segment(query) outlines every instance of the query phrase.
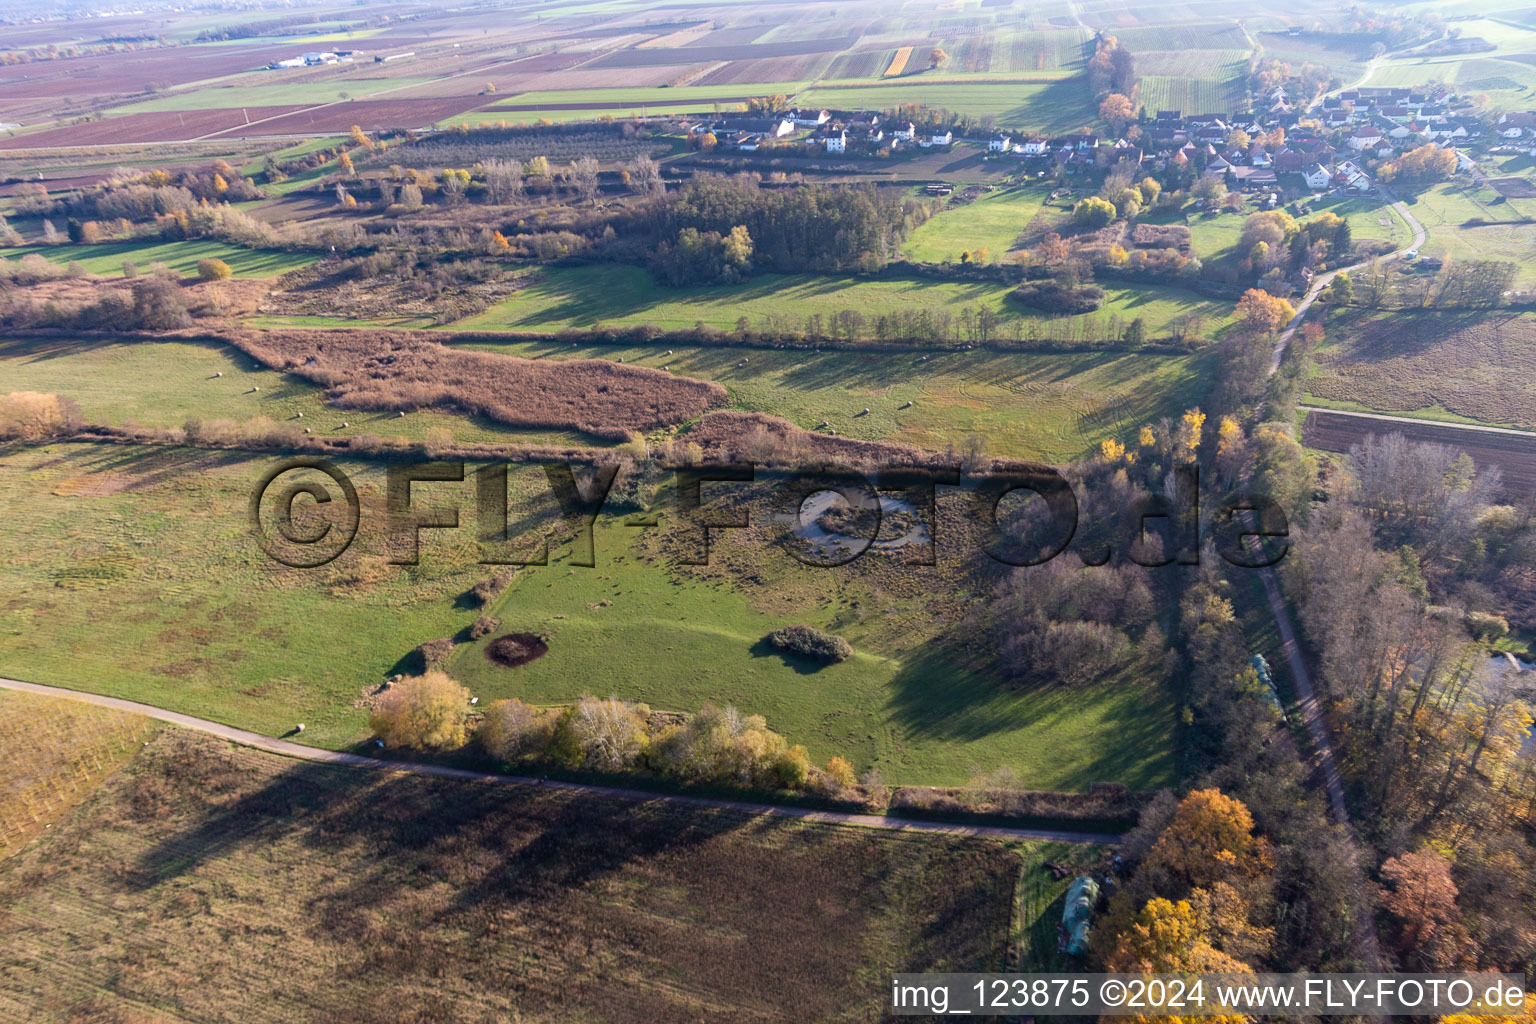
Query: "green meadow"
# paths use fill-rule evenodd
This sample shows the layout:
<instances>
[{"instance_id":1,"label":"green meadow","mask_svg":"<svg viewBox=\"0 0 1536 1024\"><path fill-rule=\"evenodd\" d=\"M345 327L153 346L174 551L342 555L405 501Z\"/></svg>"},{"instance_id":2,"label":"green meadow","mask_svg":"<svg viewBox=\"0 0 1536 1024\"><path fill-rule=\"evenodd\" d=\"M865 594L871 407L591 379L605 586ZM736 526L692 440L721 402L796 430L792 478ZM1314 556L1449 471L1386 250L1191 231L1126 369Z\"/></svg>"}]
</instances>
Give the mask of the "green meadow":
<instances>
[{"instance_id":1,"label":"green meadow","mask_svg":"<svg viewBox=\"0 0 1536 1024\"><path fill-rule=\"evenodd\" d=\"M279 736L303 721L305 742L343 748L367 736L363 696L392 672L411 670L411 648L436 637L461 635L478 614L459 598L487 570L472 529L425 532L418 566L391 566L380 468L343 461L361 496L363 530L347 553L320 570L286 569L266 559L253 535L247 508L253 488L275 458L236 452L87 444L0 448L0 514L7 523L0 559L0 674L130 698ZM690 711L706 700L735 704L808 747L819 761L842 753L861 770L878 765L892 783L962 784L977 773L1011 766L1030 788L1081 788L1102 779L1150 789L1173 782L1171 703L1130 672L1069 690L1012 688L980 670L945 637L926 608L930 599L967 599L951 576L893 586L866 563L834 571L804 568L756 537L721 539L733 548L722 566L693 575L671 568L658 534L604 518L596 530L596 568L573 567L566 547L554 544L550 566L523 568L492 609L507 629L548 633L550 653L516 670L494 666L475 643L461 646L448 666L483 700L514 695L534 703L561 703L587 692L643 700L660 709ZM799 621L836 629L860 649L851 661L818 671L765 651L760 639L773 628ZM441 483L419 486L418 501L472 507L472 485ZM516 533L544 528L548 495L513 505Z\"/></svg>"},{"instance_id":2,"label":"green meadow","mask_svg":"<svg viewBox=\"0 0 1536 1024\"><path fill-rule=\"evenodd\" d=\"M143 273L154 263L163 263L172 271L183 276L195 276L199 260L216 257L228 264L236 276L264 278L273 277L315 262L318 257L311 253L248 249L210 240L190 240L171 242L144 240L81 245L30 246L14 248L0 248L0 258L16 260L33 253L39 254L58 265L77 263L89 273L107 276L122 276L124 261L132 262Z\"/></svg>"},{"instance_id":3,"label":"green meadow","mask_svg":"<svg viewBox=\"0 0 1536 1024\"><path fill-rule=\"evenodd\" d=\"M493 610L504 630L547 635L549 654L512 670L486 659L483 641L461 644L447 669L484 700L515 697L534 704L565 704L586 693L640 700L662 710L691 710L707 700L766 715L769 725L805 745L819 762L840 753L858 766L877 768L890 782L962 782L997 765L1010 765L1034 788L1081 789L1096 780L1119 779L1137 789L1160 785L1172 779L1168 745L1172 717L1164 699L1127 674L1068 691L1016 691L971 668L921 625L910 601L885 596L854 567L838 572L795 565L761 589L677 576L652 559L637 558L635 532L617 520L595 530L596 569L571 568L554 556L550 566L523 570ZM795 621L833 629L852 640L858 652L846 662L821 668L787 661L761 641L769 631ZM905 616L914 626L898 649L866 640L886 616ZM956 586L935 573L931 592L944 595ZM756 538L735 540L739 544L768 543Z\"/></svg>"},{"instance_id":4,"label":"green meadow","mask_svg":"<svg viewBox=\"0 0 1536 1024\"><path fill-rule=\"evenodd\" d=\"M433 428L448 429L459 443L554 445L600 444L582 434L518 429L481 418L424 410L403 417L390 413L338 409L326 403L319 386L257 365L247 356L222 344L187 341L165 341L120 343L101 340L12 338L0 340L0 393L23 390L59 393L77 401L87 422L116 426L131 424L152 428L176 428L193 418L233 420L242 424L258 417L308 426L319 433L357 436L366 434L419 441Z\"/></svg>"},{"instance_id":5,"label":"green meadow","mask_svg":"<svg viewBox=\"0 0 1536 1024\"><path fill-rule=\"evenodd\" d=\"M729 347L592 346L552 341L477 343L471 347L527 358L622 358L627 364L670 368L672 373L720 382L727 390L732 408L773 414L812 431L825 422L840 435L868 440L890 440L935 450L962 446L970 436L983 437L990 454L1062 463L1091 455L1105 438L1133 439L1142 425L1177 416L1202 399L1215 368L1210 354L1173 356L1132 353L1007 354L982 350L933 354L749 349Z\"/></svg>"},{"instance_id":6,"label":"green meadow","mask_svg":"<svg viewBox=\"0 0 1536 1024\"><path fill-rule=\"evenodd\" d=\"M992 260L998 259L1014 247L1015 240L1039 211L1046 195L1043 189L1011 188L988 193L969 203L948 205L912 232L902 250L908 258L920 262L959 262L961 253L985 249Z\"/></svg>"},{"instance_id":7,"label":"green meadow","mask_svg":"<svg viewBox=\"0 0 1536 1024\"><path fill-rule=\"evenodd\" d=\"M828 318L843 310L855 310L867 318L899 311L928 308L958 315L966 308L992 308L1003 320L1030 316L1005 298L1010 287L994 283L923 280L888 280L810 275L761 274L741 284L675 288L662 287L642 268L618 265L597 265L571 268L546 268L533 284L483 312L454 324L460 329L546 331L597 325L650 324L667 329L688 329L700 323L732 329L742 317L755 327L768 317L783 317L799 328L812 313ZM1191 315L1202 317L1207 332L1217 331L1230 320L1231 304L1207 299L1174 288L1106 286L1107 302L1095 316L1143 317L1150 336L1162 331L1176 318Z\"/></svg>"},{"instance_id":8,"label":"green meadow","mask_svg":"<svg viewBox=\"0 0 1536 1024\"><path fill-rule=\"evenodd\" d=\"M895 78L876 83L852 81L819 82L799 96L800 102L836 109L890 109L901 103L919 103L963 112L972 116L994 116L999 126L1045 133L1069 132L1097 121L1096 107L1082 75L1074 75L1041 82L1038 75L1016 81L1000 81L989 75L974 81L928 80L921 76Z\"/></svg>"}]
</instances>

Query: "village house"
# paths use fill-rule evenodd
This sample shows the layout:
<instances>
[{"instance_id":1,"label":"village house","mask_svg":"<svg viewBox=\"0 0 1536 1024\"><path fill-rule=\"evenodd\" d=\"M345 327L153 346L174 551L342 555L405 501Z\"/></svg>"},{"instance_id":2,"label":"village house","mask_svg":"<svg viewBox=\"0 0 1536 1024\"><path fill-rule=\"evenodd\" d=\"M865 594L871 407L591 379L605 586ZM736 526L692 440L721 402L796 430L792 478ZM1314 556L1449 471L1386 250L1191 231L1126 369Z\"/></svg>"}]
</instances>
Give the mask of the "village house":
<instances>
[{"instance_id":1,"label":"village house","mask_svg":"<svg viewBox=\"0 0 1536 1024\"><path fill-rule=\"evenodd\" d=\"M988 148L989 152L1007 153L1012 149L1014 144L1012 139L1008 134L999 133L992 136L988 142Z\"/></svg>"},{"instance_id":2,"label":"village house","mask_svg":"<svg viewBox=\"0 0 1536 1024\"><path fill-rule=\"evenodd\" d=\"M1352 161L1346 160L1341 162L1336 166L1333 181L1337 184L1355 191L1368 191L1372 186L1372 182L1362 169Z\"/></svg>"},{"instance_id":3,"label":"village house","mask_svg":"<svg viewBox=\"0 0 1536 1024\"><path fill-rule=\"evenodd\" d=\"M1303 171L1303 177L1308 187L1314 191L1319 191L1327 188L1332 179L1332 172L1320 163L1314 162Z\"/></svg>"},{"instance_id":4,"label":"village house","mask_svg":"<svg viewBox=\"0 0 1536 1024\"><path fill-rule=\"evenodd\" d=\"M711 127L718 139L722 133L742 132L750 133L769 138L777 138L792 134L795 130L795 121L787 116L777 116L769 118L728 118L717 120Z\"/></svg>"},{"instance_id":5,"label":"village house","mask_svg":"<svg viewBox=\"0 0 1536 1024\"><path fill-rule=\"evenodd\" d=\"M1383 135L1375 126L1367 125L1357 128L1351 132L1347 139L1347 145L1352 149L1358 152L1376 149L1382 141Z\"/></svg>"},{"instance_id":6,"label":"village house","mask_svg":"<svg viewBox=\"0 0 1536 1024\"><path fill-rule=\"evenodd\" d=\"M1500 115L1496 123L1496 129L1501 137L1507 139L1516 139L1531 134L1536 134L1536 111L1525 111L1523 112L1505 112Z\"/></svg>"}]
</instances>

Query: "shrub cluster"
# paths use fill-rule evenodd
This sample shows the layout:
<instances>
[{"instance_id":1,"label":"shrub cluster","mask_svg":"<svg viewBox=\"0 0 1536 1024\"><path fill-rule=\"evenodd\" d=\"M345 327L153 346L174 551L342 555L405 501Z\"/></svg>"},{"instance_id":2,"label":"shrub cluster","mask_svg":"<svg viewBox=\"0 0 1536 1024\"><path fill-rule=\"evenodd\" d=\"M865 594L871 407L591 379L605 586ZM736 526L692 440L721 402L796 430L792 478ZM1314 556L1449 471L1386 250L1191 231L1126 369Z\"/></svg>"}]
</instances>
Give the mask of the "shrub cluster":
<instances>
[{"instance_id":1,"label":"shrub cluster","mask_svg":"<svg viewBox=\"0 0 1536 1024\"><path fill-rule=\"evenodd\" d=\"M686 722L673 715L656 715L644 704L587 696L565 708L537 709L513 698L490 705L474 737L485 751L501 761L546 760L566 767L613 771L646 770L681 781L726 783L751 788L804 789L814 770L803 747L789 745L784 737L768 729L762 716L743 716L732 707L718 708L708 703Z\"/></svg>"},{"instance_id":2,"label":"shrub cluster","mask_svg":"<svg viewBox=\"0 0 1536 1024\"><path fill-rule=\"evenodd\" d=\"M598 437L626 440L636 431L688 421L726 400L725 390L718 384L676 376L663 371L600 360L533 360L450 348L418 335L401 332L318 332L274 330L232 334L229 341L266 365L285 370L327 387L327 398L339 407L389 411L434 407L486 416L508 424L580 430Z\"/></svg>"},{"instance_id":3,"label":"shrub cluster","mask_svg":"<svg viewBox=\"0 0 1536 1024\"><path fill-rule=\"evenodd\" d=\"M854 783L851 766L842 758L833 758L824 770L813 767L806 750L769 729L762 716L744 716L732 707L720 708L707 703L692 717L654 712L645 704L584 696L574 704L557 708L536 708L514 698L491 703L473 729L473 740L487 754L501 762L531 761L606 772L649 771L684 782L711 782L760 789L806 789L837 795ZM441 671L429 670L420 676L408 677L386 689L369 720L376 737L390 749L445 751L465 746L472 723L468 691Z\"/></svg>"},{"instance_id":4,"label":"shrub cluster","mask_svg":"<svg viewBox=\"0 0 1536 1024\"><path fill-rule=\"evenodd\" d=\"M842 662L854 654L852 645L842 638L806 625L796 625L782 628L771 633L766 638L770 644L778 650L828 663Z\"/></svg>"},{"instance_id":5,"label":"shrub cluster","mask_svg":"<svg viewBox=\"0 0 1536 1024\"><path fill-rule=\"evenodd\" d=\"M21 391L0 396L0 440L40 440L66 434L78 429L81 422L80 410L72 400L52 393Z\"/></svg>"},{"instance_id":6,"label":"shrub cluster","mask_svg":"<svg viewBox=\"0 0 1536 1024\"><path fill-rule=\"evenodd\" d=\"M1074 315L1095 312L1102 306L1106 296L1104 290L1095 285L1068 286L1052 280L1026 282L1009 293L1009 298L1018 303L1050 313Z\"/></svg>"}]
</instances>

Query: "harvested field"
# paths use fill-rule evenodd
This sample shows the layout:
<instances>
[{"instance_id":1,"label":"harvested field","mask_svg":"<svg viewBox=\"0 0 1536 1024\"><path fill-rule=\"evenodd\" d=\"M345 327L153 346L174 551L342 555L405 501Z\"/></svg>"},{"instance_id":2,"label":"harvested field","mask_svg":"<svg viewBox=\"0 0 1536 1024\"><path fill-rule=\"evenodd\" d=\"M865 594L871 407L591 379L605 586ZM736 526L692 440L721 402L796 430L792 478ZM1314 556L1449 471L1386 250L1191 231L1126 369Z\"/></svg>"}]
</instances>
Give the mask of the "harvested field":
<instances>
[{"instance_id":1,"label":"harvested field","mask_svg":"<svg viewBox=\"0 0 1536 1024\"><path fill-rule=\"evenodd\" d=\"M431 408L484 416L510 425L580 430L595 437L621 440L638 431L685 422L726 401L726 391L720 385L672 375L663 371L598 360L538 361L445 347L437 341L455 341L454 336L356 330L235 331L225 340L267 365L326 386L328 400L344 408L392 411Z\"/></svg>"},{"instance_id":2,"label":"harvested field","mask_svg":"<svg viewBox=\"0 0 1536 1024\"><path fill-rule=\"evenodd\" d=\"M398 128L421 128L491 102L494 98L482 96L448 96L444 97L413 99L364 100L337 104L288 114L244 130L229 128L220 135L296 135L329 133L346 134L354 124L370 131Z\"/></svg>"},{"instance_id":3,"label":"harvested field","mask_svg":"<svg viewBox=\"0 0 1536 1024\"><path fill-rule=\"evenodd\" d=\"M151 82L171 87L229 74L234 70L254 69L282 55L286 48L269 44L246 47L184 47L149 49L134 52L17 64L0 68L0 91L9 98L39 98L127 96L144 94Z\"/></svg>"},{"instance_id":4,"label":"harvested field","mask_svg":"<svg viewBox=\"0 0 1536 1024\"><path fill-rule=\"evenodd\" d=\"M813 79L826 71L830 59L824 54L807 55L731 61L701 77L697 82L690 84L705 85L768 82L795 82Z\"/></svg>"},{"instance_id":5,"label":"harvested field","mask_svg":"<svg viewBox=\"0 0 1536 1024\"><path fill-rule=\"evenodd\" d=\"M1529 500L1536 492L1536 435L1524 435L1465 427L1379 418L1338 412L1308 409L1303 426L1302 440L1306 446L1324 451L1345 453L1368 437L1401 434L1410 441L1445 445L1467 453L1479 467L1498 466L1502 472L1504 497L1512 501Z\"/></svg>"},{"instance_id":6,"label":"harvested field","mask_svg":"<svg viewBox=\"0 0 1536 1024\"><path fill-rule=\"evenodd\" d=\"M1489 180L1490 186L1502 196L1506 198L1536 198L1536 183L1527 178L1519 177L1503 177Z\"/></svg>"},{"instance_id":7,"label":"harvested field","mask_svg":"<svg viewBox=\"0 0 1536 1024\"><path fill-rule=\"evenodd\" d=\"M756 44L715 46L663 47L645 49L620 50L599 58L588 66L596 68L623 68L710 61L753 60L839 51L857 43L858 36L841 36L800 41L791 41Z\"/></svg>"},{"instance_id":8,"label":"harvested field","mask_svg":"<svg viewBox=\"0 0 1536 1024\"><path fill-rule=\"evenodd\" d=\"M233 131L245 126L247 116L252 121L284 115L303 108L293 105L286 106L219 109L180 112L172 111L132 114L57 128L0 140L0 150L26 150L42 148L185 141L225 131ZM252 125L249 134L269 134L266 126ZM345 132L350 124L339 131Z\"/></svg>"},{"instance_id":9,"label":"harvested field","mask_svg":"<svg viewBox=\"0 0 1536 1024\"><path fill-rule=\"evenodd\" d=\"M1330 337L1339 340L1317 352L1318 373L1307 383L1310 394L1331 402L1353 402L1370 411L1418 415L1423 410L1438 408L1459 417L1485 424L1536 428L1536 390L1530 383L1536 376L1536 315L1490 311L1464 314L1401 314L1373 317L1362 315L1329 326Z\"/></svg>"},{"instance_id":10,"label":"harvested field","mask_svg":"<svg viewBox=\"0 0 1536 1024\"><path fill-rule=\"evenodd\" d=\"M636 88L664 86L693 69L705 66L697 64L666 65L621 71L586 68L574 68L552 72L528 71L523 63L508 66L505 71L480 78L465 78L413 88L397 95L403 98L411 98L461 94L477 91L484 80L496 82L498 93L486 99L514 98L520 92L555 90L568 91L619 87L625 85Z\"/></svg>"},{"instance_id":11,"label":"harvested field","mask_svg":"<svg viewBox=\"0 0 1536 1024\"><path fill-rule=\"evenodd\" d=\"M548 652L548 645L543 639L533 634L523 633L515 633L496 637L485 646L485 657L503 667L514 668L535 660Z\"/></svg>"},{"instance_id":12,"label":"harvested field","mask_svg":"<svg viewBox=\"0 0 1536 1024\"><path fill-rule=\"evenodd\" d=\"M893 52L889 48L841 54L834 59L826 72L826 77L833 79L857 79L878 77L882 69L887 66Z\"/></svg>"},{"instance_id":13,"label":"harvested field","mask_svg":"<svg viewBox=\"0 0 1536 1024\"><path fill-rule=\"evenodd\" d=\"M988 841L834 828L654 803L637 804L545 789L355 772L296 762L168 729L83 810L0 871L0 1018L41 1023L100 1020L174 1022L240 1019L272 1024L520 1021L529 1024L595 1019L607 1022L873 1020L884 1013L891 971L1004 970L1014 890L1026 860L1069 854L1058 846L1014 850Z\"/></svg>"},{"instance_id":14,"label":"harvested field","mask_svg":"<svg viewBox=\"0 0 1536 1024\"><path fill-rule=\"evenodd\" d=\"M640 44L639 48L654 48L681 47L697 42L707 35L711 35L712 22L703 22L684 27L664 34L652 36L645 42Z\"/></svg>"},{"instance_id":15,"label":"harvested field","mask_svg":"<svg viewBox=\"0 0 1536 1024\"><path fill-rule=\"evenodd\" d=\"M9 691L0 691L0 738L7 755L0 763L0 860L18 851L30 840L64 819L72 807L92 793L97 785L134 755L156 725L140 716L82 703ZM100 571L110 571L112 566L101 566Z\"/></svg>"},{"instance_id":16,"label":"harvested field","mask_svg":"<svg viewBox=\"0 0 1536 1024\"><path fill-rule=\"evenodd\" d=\"M751 44L762 32L761 25L747 27L717 28L708 32L691 45L710 47L726 45L744 45Z\"/></svg>"}]
</instances>

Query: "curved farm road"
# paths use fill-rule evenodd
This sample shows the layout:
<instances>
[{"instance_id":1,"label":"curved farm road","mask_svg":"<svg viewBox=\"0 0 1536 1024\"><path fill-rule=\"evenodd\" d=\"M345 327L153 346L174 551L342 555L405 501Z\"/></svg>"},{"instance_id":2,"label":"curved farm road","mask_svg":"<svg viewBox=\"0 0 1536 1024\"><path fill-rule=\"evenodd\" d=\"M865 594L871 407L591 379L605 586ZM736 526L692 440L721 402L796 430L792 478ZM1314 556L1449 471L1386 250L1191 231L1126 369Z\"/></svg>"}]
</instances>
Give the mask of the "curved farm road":
<instances>
[{"instance_id":1,"label":"curved farm road","mask_svg":"<svg viewBox=\"0 0 1536 1024\"><path fill-rule=\"evenodd\" d=\"M278 755L327 764L485 782L573 791L605 797L636 801L660 801L705 809L725 810L744 814L792 818L828 824L947 835L1113 845L1121 840L1116 834L934 822L870 814L827 811L799 807L661 793L601 785L542 780L537 778L497 774L423 763L388 760L306 746L136 702L53 686L0 678L0 688L76 700L142 715Z\"/></svg>"},{"instance_id":2,"label":"curved farm road","mask_svg":"<svg viewBox=\"0 0 1536 1024\"><path fill-rule=\"evenodd\" d=\"M1311 306L1321 292L1338 274L1354 272L1368 265L1369 261L1362 261L1349 266L1337 268L1315 277L1308 291L1296 306L1296 313L1276 339L1270 371L1271 375L1278 371L1288 345L1295 332L1299 328ZM1413 233L1412 240L1407 244L1380 258L1378 262L1387 262L1401 259L1405 252L1419 250L1425 243L1427 236L1425 229L1415 218L1404 203L1383 189L1382 194L1390 199L1390 206L1402 217Z\"/></svg>"}]
</instances>

